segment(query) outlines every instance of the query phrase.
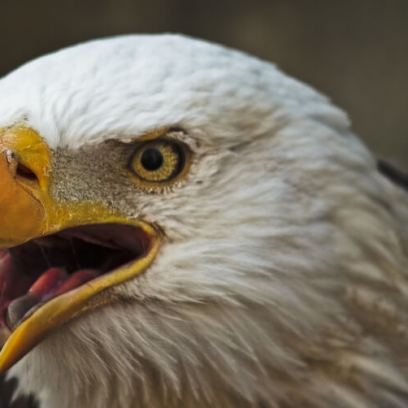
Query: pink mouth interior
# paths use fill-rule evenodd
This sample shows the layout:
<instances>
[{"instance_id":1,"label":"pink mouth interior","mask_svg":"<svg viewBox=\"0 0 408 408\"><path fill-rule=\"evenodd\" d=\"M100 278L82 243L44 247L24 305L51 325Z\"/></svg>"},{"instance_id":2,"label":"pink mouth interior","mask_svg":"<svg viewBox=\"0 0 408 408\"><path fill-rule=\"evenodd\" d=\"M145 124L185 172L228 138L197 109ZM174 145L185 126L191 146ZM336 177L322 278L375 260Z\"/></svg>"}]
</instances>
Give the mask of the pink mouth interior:
<instances>
[{"instance_id":1,"label":"pink mouth interior","mask_svg":"<svg viewBox=\"0 0 408 408\"><path fill-rule=\"evenodd\" d=\"M10 249L0 252L0 329L7 326L11 331L28 315L46 302L60 295L68 292L84 284L97 277L110 272L145 255L149 248L150 242L148 235L140 228L125 225L113 224L105 224L71 228L52 235L40 238Z\"/></svg>"}]
</instances>

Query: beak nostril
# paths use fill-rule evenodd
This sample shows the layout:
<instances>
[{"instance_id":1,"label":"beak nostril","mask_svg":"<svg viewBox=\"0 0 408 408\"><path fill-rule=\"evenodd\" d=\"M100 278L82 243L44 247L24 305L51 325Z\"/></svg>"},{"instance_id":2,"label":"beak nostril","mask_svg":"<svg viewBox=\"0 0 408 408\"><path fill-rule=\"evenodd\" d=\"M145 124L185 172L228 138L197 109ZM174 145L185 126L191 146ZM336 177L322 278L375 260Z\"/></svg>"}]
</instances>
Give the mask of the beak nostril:
<instances>
[{"instance_id":1,"label":"beak nostril","mask_svg":"<svg viewBox=\"0 0 408 408\"><path fill-rule=\"evenodd\" d=\"M21 178L23 178L30 181L34 181L38 182L39 181L37 176L36 175L32 170L20 163L18 163L17 166L16 171L16 175Z\"/></svg>"},{"instance_id":2,"label":"beak nostril","mask_svg":"<svg viewBox=\"0 0 408 408\"><path fill-rule=\"evenodd\" d=\"M15 159L15 155L13 151L11 150L7 150L6 153L7 160L9 164L12 164Z\"/></svg>"},{"instance_id":3,"label":"beak nostril","mask_svg":"<svg viewBox=\"0 0 408 408\"><path fill-rule=\"evenodd\" d=\"M28 167L19 162L17 157L15 153L11 150L7 150L6 153L7 162L9 163L11 173L16 177L30 181L39 183L39 180L36 174Z\"/></svg>"}]
</instances>

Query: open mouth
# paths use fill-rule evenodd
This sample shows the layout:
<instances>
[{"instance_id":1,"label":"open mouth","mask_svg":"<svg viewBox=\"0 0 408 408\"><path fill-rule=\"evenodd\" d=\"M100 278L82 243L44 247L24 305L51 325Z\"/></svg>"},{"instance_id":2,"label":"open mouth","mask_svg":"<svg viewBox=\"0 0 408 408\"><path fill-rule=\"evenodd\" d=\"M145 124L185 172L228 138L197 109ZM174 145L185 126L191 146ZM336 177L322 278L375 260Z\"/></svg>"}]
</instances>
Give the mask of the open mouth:
<instances>
[{"instance_id":1,"label":"open mouth","mask_svg":"<svg viewBox=\"0 0 408 408\"><path fill-rule=\"evenodd\" d=\"M57 198L53 186L58 177L54 177L53 152L40 134L23 124L0 129L0 375L9 370L47 337L84 313L123 300L122 296L112 288L132 279L147 271L156 258L165 237L157 228L141 218L134 218L100 200L81 199L79 193L74 195L72 200L65 196Z\"/></svg>"},{"instance_id":2,"label":"open mouth","mask_svg":"<svg viewBox=\"0 0 408 408\"><path fill-rule=\"evenodd\" d=\"M152 247L153 237L142 228L137 226L114 224L100 224L83 226L66 229L54 234L33 240L0 253L0 327L6 327L11 331L30 316L43 305L53 299L85 285L92 281L108 274L114 274L126 266L135 263L148 255Z\"/></svg>"}]
</instances>

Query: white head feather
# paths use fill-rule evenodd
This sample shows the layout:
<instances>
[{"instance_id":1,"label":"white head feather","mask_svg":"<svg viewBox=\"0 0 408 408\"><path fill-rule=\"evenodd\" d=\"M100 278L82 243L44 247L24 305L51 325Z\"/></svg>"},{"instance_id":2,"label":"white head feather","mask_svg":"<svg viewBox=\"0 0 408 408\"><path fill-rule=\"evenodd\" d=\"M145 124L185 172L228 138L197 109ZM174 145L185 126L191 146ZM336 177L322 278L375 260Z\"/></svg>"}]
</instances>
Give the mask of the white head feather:
<instances>
[{"instance_id":1,"label":"white head feather","mask_svg":"<svg viewBox=\"0 0 408 408\"><path fill-rule=\"evenodd\" d=\"M129 142L157 128L184 129L174 134L191 147L195 157L188 177L169 191L157 195L106 185L101 194L111 203L162 227L167 239L157 259L145 275L114 289L132 302L103 307L73 321L44 341L10 371L22 380L22 390L34 392L51 407L269 407L405 407L408 393L407 375L400 363L407 357L406 320L407 212L406 195L378 173L375 159L351 133L347 116L314 90L284 75L272 65L229 49L180 36L132 36L96 41L73 47L31 62L0 81L0 118L0 127L23 121L44 137L55 153L74 155L81 151L110 154L103 142L114 139ZM59 168L80 177L82 172L92 173L92 158L76 169L66 161Z\"/></svg>"}]
</instances>

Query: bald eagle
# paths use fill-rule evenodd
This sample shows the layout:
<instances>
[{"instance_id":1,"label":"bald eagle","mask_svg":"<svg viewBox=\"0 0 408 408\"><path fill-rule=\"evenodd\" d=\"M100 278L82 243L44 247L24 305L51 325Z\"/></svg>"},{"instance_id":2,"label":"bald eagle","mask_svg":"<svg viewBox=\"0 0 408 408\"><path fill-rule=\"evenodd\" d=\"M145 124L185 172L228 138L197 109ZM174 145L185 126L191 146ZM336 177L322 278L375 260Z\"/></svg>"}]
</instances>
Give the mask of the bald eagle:
<instances>
[{"instance_id":1,"label":"bald eagle","mask_svg":"<svg viewBox=\"0 0 408 408\"><path fill-rule=\"evenodd\" d=\"M15 396L32 395L47 408L194 408L278 408L299 407L322 408L404 407L408 402L408 284L408 203L404 177L389 166L378 161L353 134L347 116L316 91L280 72L274 65L227 48L176 35L138 36L98 40L72 47L28 63L0 81L0 344L0 371L16 389Z\"/></svg>"}]
</instances>

